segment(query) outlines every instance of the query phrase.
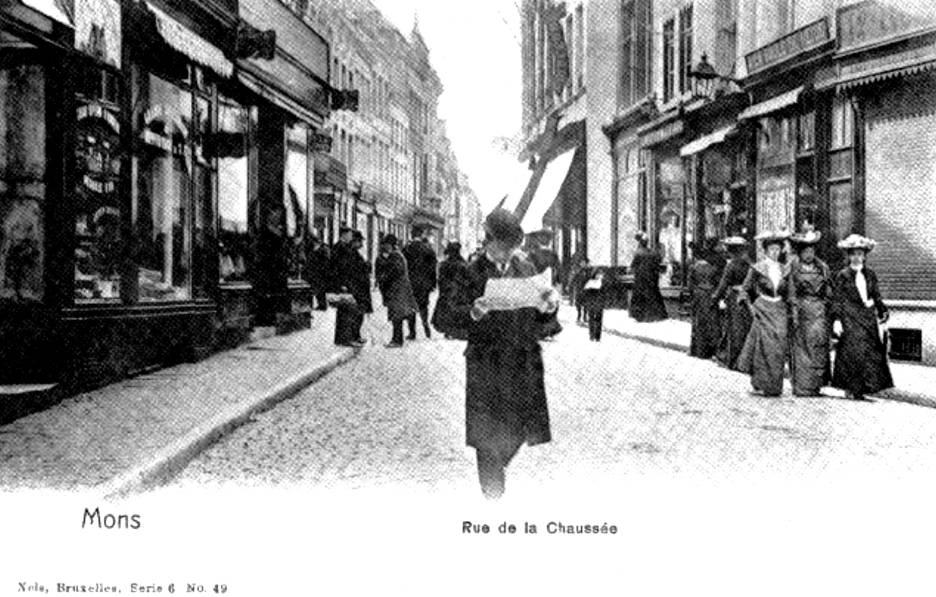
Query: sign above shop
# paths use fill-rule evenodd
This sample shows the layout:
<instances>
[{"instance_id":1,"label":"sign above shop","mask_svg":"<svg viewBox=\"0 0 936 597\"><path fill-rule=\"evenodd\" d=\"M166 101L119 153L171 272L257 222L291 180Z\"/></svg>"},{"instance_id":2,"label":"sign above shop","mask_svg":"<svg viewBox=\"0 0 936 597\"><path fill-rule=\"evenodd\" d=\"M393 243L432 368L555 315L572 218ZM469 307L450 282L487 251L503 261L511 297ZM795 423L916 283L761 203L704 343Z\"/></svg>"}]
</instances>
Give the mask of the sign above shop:
<instances>
[{"instance_id":1,"label":"sign above shop","mask_svg":"<svg viewBox=\"0 0 936 597\"><path fill-rule=\"evenodd\" d=\"M331 135L314 132L311 133L309 142L311 151L322 153L330 153L333 141Z\"/></svg>"},{"instance_id":2,"label":"sign above shop","mask_svg":"<svg viewBox=\"0 0 936 597\"><path fill-rule=\"evenodd\" d=\"M864 2L839 9L837 13L837 34L839 52L846 52L909 36L933 28L936 24L936 18L928 15L915 14L876 2Z\"/></svg>"},{"instance_id":3,"label":"sign above shop","mask_svg":"<svg viewBox=\"0 0 936 597\"><path fill-rule=\"evenodd\" d=\"M747 54L745 58L747 69L749 75L779 64L802 53L815 48L830 40L830 29L826 17L800 28L773 42Z\"/></svg>"},{"instance_id":4,"label":"sign above shop","mask_svg":"<svg viewBox=\"0 0 936 597\"><path fill-rule=\"evenodd\" d=\"M642 144L645 147L658 144L684 133L684 123L680 118L671 122L643 133L640 136Z\"/></svg>"}]
</instances>

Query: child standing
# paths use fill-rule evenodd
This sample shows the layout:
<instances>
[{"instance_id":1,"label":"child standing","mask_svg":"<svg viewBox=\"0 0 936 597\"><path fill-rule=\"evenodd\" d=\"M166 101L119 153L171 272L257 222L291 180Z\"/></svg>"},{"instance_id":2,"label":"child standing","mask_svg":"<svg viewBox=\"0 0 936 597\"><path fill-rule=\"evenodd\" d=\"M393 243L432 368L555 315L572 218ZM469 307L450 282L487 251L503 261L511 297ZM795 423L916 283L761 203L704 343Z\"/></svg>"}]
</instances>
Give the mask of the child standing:
<instances>
[{"instance_id":1,"label":"child standing","mask_svg":"<svg viewBox=\"0 0 936 597\"><path fill-rule=\"evenodd\" d=\"M590 340L595 341L600 341L602 332L603 312L605 305L605 297L603 289L604 272L601 268L597 268L585 283L582 291L581 300L586 313L586 318L588 323Z\"/></svg>"}]
</instances>

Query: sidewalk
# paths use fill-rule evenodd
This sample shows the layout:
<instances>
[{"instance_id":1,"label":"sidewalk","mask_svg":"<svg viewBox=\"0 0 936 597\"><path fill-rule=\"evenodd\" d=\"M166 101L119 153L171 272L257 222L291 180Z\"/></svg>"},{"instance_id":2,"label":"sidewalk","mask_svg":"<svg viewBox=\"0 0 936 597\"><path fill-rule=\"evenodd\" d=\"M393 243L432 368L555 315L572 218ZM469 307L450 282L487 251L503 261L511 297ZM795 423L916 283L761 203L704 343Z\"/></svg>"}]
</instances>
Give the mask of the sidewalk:
<instances>
[{"instance_id":1,"label":"sidewalk","mask_svg":"<svg viewBox=\"0 0 936 597\"><path fill-rule=\"evenodd\" d=\"M264 339L212 356L200 362L176 366L126 380L67 399L49 409L22 418L0 428L0 490L17 488L90 490L107 495L118 495L155 485L184 467L192 458L226 432L248 421L252 415L292 396L357 354L357 350L333 345L334 311L315 311L311 329Z\"/></svg>"},{"instance_id":2,"label":"sidewalk","mask_svg":"<svg viewBox=\"0 0 936 597\"><path fill-rule=\"evenodd\" d=\"M623 310L607 310L604 314L603 325L605 332L665 348L688 353L691 333L690 322L672 319L651 323L639 323L630 318L628 312ZM890 362L895 388L876 394L875 398L906 402L927 407L936 408L936 367L896 362ZM822 392L839 393L841 391L832 388L825 388Z\"/></svg>"}]
</instances>

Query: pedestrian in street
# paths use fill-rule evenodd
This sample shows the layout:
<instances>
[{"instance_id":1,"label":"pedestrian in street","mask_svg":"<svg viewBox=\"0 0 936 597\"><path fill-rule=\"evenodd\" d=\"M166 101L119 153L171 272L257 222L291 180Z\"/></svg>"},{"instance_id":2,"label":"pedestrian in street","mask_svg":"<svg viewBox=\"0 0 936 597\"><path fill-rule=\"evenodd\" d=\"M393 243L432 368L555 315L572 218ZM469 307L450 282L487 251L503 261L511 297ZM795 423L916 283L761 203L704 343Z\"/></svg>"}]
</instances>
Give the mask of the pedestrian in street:
<instances>
[{"instance_id":1,"label":"pedestrian in street","mask_svg":"<svg viewBox=\"0 0 936 597\"><path fill-rule=\"evenodd\" d=\"M528 235L531 247L527 255L530 262L534 265L537 275L550 269L551 275L551 283L555 286L558 279L558 274L560 266L560 260L555 251L551 248L552 234L550 230L540 230ZM550 317L542 327L542 339L551 340L563 330L562 325L558 322L558 312Z\"/></svg>"},{"instance_id":2,"label":"pedestrian in street","mask_svg":"<svg viewBox=\"0 0 936 597\"><path fill-rule=\"evenodd\" d=\"M410 283L406 260L398 248L398 239L391 233L382 238L380 245L380 252L375 265L375 276L378 287L382 295L388 318L392 325L392 338L387 348L395 348L403 346L404 339L403 332L404 321L416 312L417 306Z\"/></svg>"},{"instance_id":3,"label":"pedestrian in street","mask_svg":"<svg viewBox=\"0 0 936 597\"><path fill-rule=\"evenodd\" d=\"M706 245L698 242L695 248L695 257L688 271L688 288L691 298L691 338L689 352L690 356L709 360L716 354L721 334L720 315L717 303L713 295L718 282L718 272L715 265L710 262L711 253Z\"/></svg>"},{"instance_id":4,"label":"pedestrian in street","mask_svg":"<svg viewBox=\"0 0 936 597\"><path fill-rule=\"evenodd\" d=\"M590 278L584 283L581 295L581 301L586 312L589 331L589 338L593 341L601 341L603 321L603 313L606 302L605 292L603 287L605 271L601 268L595 268Z\"/></svg>"},{"instance_id":5,"label":"pedestrian in street","mask_svg":"<svg viewBox=\"0 0 936 597\"><path fill-rule=\"evenodd\" d=\"M332 251L331 274L333 292L352 295L354 303L341 303L336 306L335 344L346 346L362 346L366 343L360 335L365 313L372 313L369 274L366 262L360 254L360 249L363 245L363 235L349 228L342 227L339 234L339 240Z\"/></svg>"},{"instance_id":6,"label":"pedestrian in street","mask_svg":"<svg viewBox=\"0 0 936 597\"><path fill-rule=\"evenodd\" d=\"M797 259L790 259L790 277L788 286L792 328L791 335L791 378L793 393L797 396L817 396L830 379L830 338L827 306L832 294L832 282L830 270L826 263L816 257L816 246L822 235L815 231L791 235L790 242Z\"/></svg>"},{"instance_id":7,"label":"pedestrian in street","mask_svg":"<svg viewBox=\"0 0 936 597\"><path fill-rule=\"evenodd\" d=\"M461 244L457 242L449 242L444 252L446 258L439 264L438 281L438 294L431 322L434 328L450 339L454 338L463 340L467 339L467 328L456 328L451 325L452 311L449 298L454 294L467 292L468 280L468 265L461 253Z\"/></svg>"},{"instance_id":8,"label":"pedestrian in street","mask_svg":"<svg viewBox=\"0 0 936 597\"><path fill-rule=\"evenodd\" d=\"M634 278L629 311L632 318L639 322L651 322L664 320L668 317L662 295L659 289L659 281L661 269L661 258L658 252L649 249L649 236L644 232L639 232L634 236L638 243L638 248L632 261L631 268Z\"/></svg>"},{"instance_id":9,"label":"pedestrian in street","mask_svg":"<svg viewBox=\"0 0 936 597\"><path fill-rule=\"evenodd\" d=\"M330 249L316 234L310 235L309 252L307 259L308 279L315 298L316 310L327 310L326 293L330 284L329 275Z\"/></svg>"},{"instance_id":10,"label":"pedestrian in street","mask_svg":"<svg viewBox=\"0 0 936 597\"><path fill-rule=\"evenodd\" d=\"M451 298L453 326L467 328L466 369L466 443L476 450L479 479L483 493L490 498L497 498L504 492L505 469L523 444L532 445L550 442L551 436L544 380L544 367L540 344L540 327L559 306L559 297L554 288L544 292L539 306L497 311L484 297L487 281L492 278L519 278L535 276L535 268L520 250L524 235L518 219L510 211L495 209L485 220L485 254L468 266L469 284L464 291L453 292Z\"/></svg>"},{"instance_id":11,"label":"pedestrian in street","mask_svg":"<svg viewBox=\"0 0 936 597\"><path fill-rule=\"evenodd\" d=\"M417 309L426 338L431 338L431 331L429 323L429 310L430 295L437 285L437 259L435 251L430 244L430 233L428 227L416 230L413 240L403 249L403 254L406 259L409 270L412 288L418 309ZM416 313L408 317L409 329L409 339L416 340Z\"/></svg>"},{"instance_id":12,"label":"pedestrian in street","mask_svg":"<svg viewBox=\"0 0 936 597\"><path fill-rule=\"evenodd\" d=\"M573 267L572 274L569 285L571 302L576 308L577 318L576 322L580 324L587 321L587 316L584 305L581 300L581 294L584 288L585 283L590 279L592 273L589 260L583 257Z\"/></svg>"},{"instance_id":13,"label":"pedestrian in street","mask_svg":"<svg viewBox=\"0 0 936 597\"><path fill-rule=\"evenodd\" d=\"M853 233L837 245L847 252L849 265L836 273L833 280L832 305L833 333L839 337L834 364L832 386L846 391L849 397L856 399L893 387L893 381L887 359L886 330L885 325L889 318L889 312L881 296L876 273L866 265L867 256L876 244L873 240Z\"/></svg>"},{"instance_id":14,"label":"pedestrian in street","mask_svg":"<svg viewBox=\"0 0 936 597\"><path fill-rule=\"evenodd\" d=\"M749 306L753 322L738 361L738 370L750 374L753 391L766 396L781 396L783 386L783 377L788 351L788 309L787 304L789 276L788 267L780 262L783 246L788 234L784 232L763 232L756 238L761 241L766 256L750 269L743 284L743 296Z\"/></svg>"},{"instance_id":15,"label":"pedestrian in street","mask_svg":"<svg viewBox=\"0 0 936 597\"><path fill-rule=\"evenodd\" d=\"M747 252L747 241L741 236L731 236L723 240L729 255L729 259L722 273L720 281L712 297L722 312L721 320L722 328L717 356L720 363L730 369L737 369L737 361L752 324L752 319L749 306L744 300L742 285L751 267Z\"/></svg>"}]
</instances>

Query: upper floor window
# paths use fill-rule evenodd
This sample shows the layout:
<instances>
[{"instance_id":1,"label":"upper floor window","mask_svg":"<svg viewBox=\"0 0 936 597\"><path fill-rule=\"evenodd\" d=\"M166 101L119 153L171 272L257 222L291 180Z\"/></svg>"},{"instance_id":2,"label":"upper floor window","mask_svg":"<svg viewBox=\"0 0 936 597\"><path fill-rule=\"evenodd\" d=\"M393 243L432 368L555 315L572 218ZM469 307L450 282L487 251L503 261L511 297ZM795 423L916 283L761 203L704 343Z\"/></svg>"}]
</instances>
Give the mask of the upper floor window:
<instances>
[{"instance_id":1,"label":"upper floor window","mask_svg":"<svg viewBox=\"0 0 936 597\"><path fill-rule=\"evenodd\" d=\"M691 80L688 75L692 67L693 44L693 7L691 4L682 8L679 13L679 42L680 48L679 75L679 89L680 93L685 93L690 90Z\"/></svg>"},{"instance_id":2,"label":"upper floor window","mask_svg":"<svg viewBox=\"0 0 936 597\"><path fill-rule=\"evenodd\" d=\"M675 44L675 19L668 19L663 26L663 99L665 103L674 97L675 63L676 65Z\"/></svg>"}]
</instances>

